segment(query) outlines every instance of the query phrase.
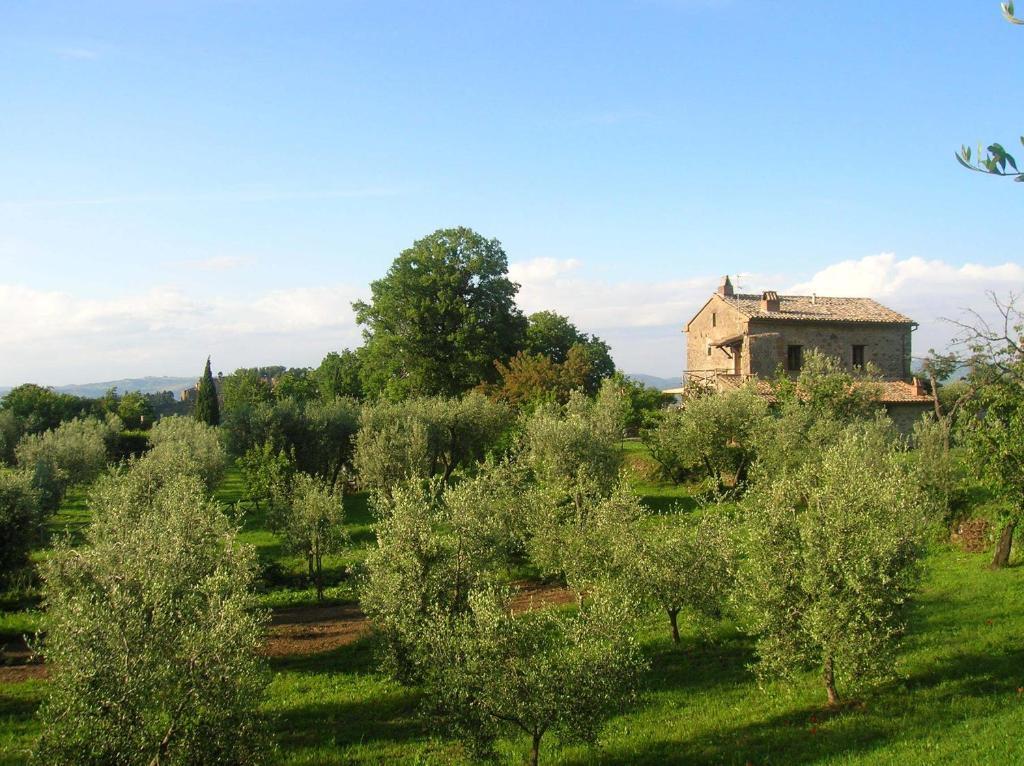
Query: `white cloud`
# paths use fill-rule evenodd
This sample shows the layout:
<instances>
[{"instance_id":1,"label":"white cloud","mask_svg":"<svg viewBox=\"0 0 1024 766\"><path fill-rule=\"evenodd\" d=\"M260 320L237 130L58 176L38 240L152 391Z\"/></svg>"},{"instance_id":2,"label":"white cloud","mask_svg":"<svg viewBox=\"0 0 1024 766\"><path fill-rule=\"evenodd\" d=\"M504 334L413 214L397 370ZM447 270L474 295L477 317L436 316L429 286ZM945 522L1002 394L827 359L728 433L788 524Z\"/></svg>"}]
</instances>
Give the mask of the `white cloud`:
<instances>
[{"instance_id":1,"label":"white cloud","mask_svg":"<svg viewBox=\"0 0 1024 766\"><path fill-rule=\"evenodd\" d=\"M986 292L993 291L1004 297L1011 292L1024 293L1024 266L1013 263L986 265L971 263L957 265L939 260L928 260L918 257L899 259L894 253L883 253L834 264L793 285L787 292L870 297L916 320L920 326L914 336L914 356L924 356L930 348L944 349L956 334L956 329L943 319L961 319L965 308L973 308L986 317L991 313Z\"/></svg>"},{"instance_id":2,"label":"white cloud","mask_svg":"<svg viewBox=\"0 0 1024 766\"><path fill-rule=\"evenodd\" d=\"M669 376L679 373L684 365L685 339L681 329L715 289L720 278L718 273L665 281L609 281L589 276L579 261L538 260L515 264L509 270L522 285L519 301L526 312L549 309L568 315L581 329L598 334L610 343L617 364L627 371ZM956 318L966 306L984 311L987 304L986 291L1024 293L1024 267L1012 263L990 266L969 263L961 265L913 257L901 260L889 252L831 265L809 276L747 273L742 276L742 289L750 293L772 288L789 293L872 297L920 322L914 337L914 356L922 356L931 348L945 348L956 332L942 317Z\"/></svg>"},{"instance_id":3,"label":"white cloud","mask_svg":"<svg viewBox=\"0 0 1024 766\"><path fill-rule=\"evenodd\" d=\"M56 384L141 374L176 374L192 372L207 354L213 355L216 368L230 371L238 366L273 363L313 365L328 351L358 344L359 337L350 303L359 296L356 290L346 285L282 289L243 298L203 300L175 288L155 287L141 294L102 299L90 299L61 292L36 290L25 286L0 284L0 324L6 329L0 336L0 356L4 361L0 383L13 384L28 381Z\"/></svg>"},{"instance_id":4,"label":"white cloud","mask_svg":"<svg viewBox=\"0 0 1024 766\"><path fill-rule=\"evenodd\" d=\"M152 374L186 374L197 371L207 354L212 354L216 369L229 371L239 366L276 363L295 365L315 364L328 351L358 345L361 337L350 304L364 289L346 285L291 287L234 298L202 298L180 289L158 286L144 292L100 299L0 283L0 385L29 381L57 384ZM582 329L608 340L620 369L665 376L678 374L684 366L685 346L684 325L718 285L719 271L686 279L616 281L592 275L579 260L544 258L511 264L510 275L522 285L518 303L528 313L549 308L567 315ZM747 292L773 287L784 292L816 292L821 295L859 295L872 297L920 322L914 337L915 355L924 355L929 347L944 348L955 329L938 318L959 316L961 307L986 308L986 290L1024 292L1024 267L1010 263L1001 265L957 264L882 254L830 265L809 276L745 274L742 283Z\"/></svg>"},{"instance_id":5,"label":"white cloud","mask_svg":"<svg viewBox=\"0 0 1024 766\"><path fill-rule=\"evenodd\" d=\"M706 298L716 284L716 277L704 276L681 280L620 282L597 279L579 273L582 265L579 261L541 258L510 265L510 276L522 285L518 301L526 313L549 309L568 315L580 327L589 331L618 327L644 327L675 323L681 325Z\"/></svg>"}]
</instances>

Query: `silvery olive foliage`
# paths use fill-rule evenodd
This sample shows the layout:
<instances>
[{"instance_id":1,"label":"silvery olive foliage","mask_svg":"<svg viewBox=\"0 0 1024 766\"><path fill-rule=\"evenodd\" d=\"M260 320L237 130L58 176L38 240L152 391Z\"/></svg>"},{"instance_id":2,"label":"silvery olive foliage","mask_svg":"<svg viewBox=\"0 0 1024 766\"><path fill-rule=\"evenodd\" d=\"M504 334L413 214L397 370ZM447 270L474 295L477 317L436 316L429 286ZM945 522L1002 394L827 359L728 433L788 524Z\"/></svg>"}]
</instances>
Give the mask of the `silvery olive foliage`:
<instances>
[{"instance_id":1,"label":"silvery olive foliage","mask_svg":"<svg viewBox=\"0 0 1024 766\"><path fill-rule=\"evenodd\" d=\"M40 540L43 533L43 516L39 503L39 493L33 483L31 474L26 471L0 466L0 586L8 585L28 565L30 549Z\"/></svg>"},{"instance_id":2,"label":"silvery olive foliage","mask_svg":"<svg viewBox=\"0 0 1024 766\"><path fill-rule=\"evenodd\" d=\"M737 600L757 641L757 670L760 677L790 676L800 669L818 667L831 703L838 701L838 687L853 689L891 675L908 605L917 581L924 534L928 520L928 503L899 444L878 420L849 426L834 445L801 471L761 482L747 495L745 532Z\"/></svg>"},{"instance_id":3,"label":"silvery olive foliage","mask_svg":"<svg viewBox=\"0 0 1024 766\"><path fill-rule=\"evenodd\" d=\"M524 496L524 505L528 510L528 537L527 548L531 561L544 575L561 577L577 592L620 576L632 553L624 549L634 538L646 511L624 479L605 498L596 486L582 484L570 489L568 500L562 493L536 489Z\"/></svg>"},{"instance_id":4,"label":"silvery olive foliage","mask_svg":"<svg viewBox=\"0 0 1024 766\"><path fill-rule=\"evenodd\" d=\"M486 465L480 473L452 487L442 488L440 477L424 483L413 481L398 485L390 494L378 493L372 499L378 514L376 547L367 557L360 592L361 604L382 637L382 664L385 670L403 682L416 681L415 655L422 650L421 633L428 615L456 615L468 609L468 593L492 587L522 544L513 516L522 484L522 473L509 463Z\"/></svg>"},{"instance_id":5,"label":"silvery olive foliage","mask_svg":"<svg viewBox=\"0 0 1024 766\"><path fill-rule=\"evenodd\" d=\"M638 679L647 665L633 634L627 610L616 599L608 599L597 593L578 610L541 609L515 613L505 597L494 591L471 594L466 610L453 619L433 615L425 624L422 639L426 649L420 656L426 706L479 755L490 755L496 738L507 733L524 733L530 738L530 764L538 764L543 736L551 732L566 740L594 742L605 719L635 701Z\"/></svg>"},{"instance_id":6,"label":"silvery olive foliage","mask_svg":"<svg viewBox=\"0 0 1024 766\"><path fill-rule=\"evenodd\" d=\"M253 502L259 511L261 501L266 502L273 515L274 509L284 504L289 496L296 471L294 460L283 448L275 450L271 442L267 441L260 445L255 445L237 460L245 487L244 495L245 499Z\"/></svg>"},{"instance_id":7,"label":"silvery olive foliage","mask_svg":"<svg viewBox=\"0 0 1024 766\"><path fill-rule=\"evenodd\" d=\"M524 421L522 439L522 457L540 485L550 491L571 494L581 486L592 486L600 496L607 496L617 484L622 461L621 441L623 437L627 401L611 379L604 381L596 398L592 400L580 392L573 392L565 406L550 404L540 407Z\"/></svg>"},{"instance_id":8,"label":"silvery olive foliage","mask_svg":"<svg viewBox=\"0 0 1024 766\"><path fill-rule=\"evenodd\" d=\"M736 486L743 482L754 459L756 437L768 415L768 403L753 388L746 386L737 390L689 397L680 409L666 414L644 437L665 478L678 483L689 476L696 474L714 482L717 487Z\"/></svg>"},{"instance_id":9,"label":"silvery olive foliage","mask_svg":"<svg viewBox=\"0 0 1024 766\"><path fill-rule=\"evenodd\" d=\"M300 473L294 477L287 509L281 515L278 529L288 550L307 559L310 577L316 586L318 599L323 600L324 584L322 563L324 555L341 551L348 541L348 535L344 527L344 511L342 495L331 489L322 479Z\"/></svg>"},{"instance_id":10,"label":"silvery olive foliage","mask_svg":"<svg viewBox=\"0 0 1024 766\"><path fill-rule=\"evenodd\" d=\"M367 488L387 492L392 487L409 479L439 477L447 484L457 470L471 470L489 455L502 451L514 421L511 408L475 392L460 398L429 397L413 398L397 402L381 401L363 408L356 442L354 462L360 483Z\"/></svg>"},{"instance_id":11,"label":"silvery olive foliage","mask_svg":"<svg viewBox=\"0 0 1024 766\"><path fill-rule=\"evenodd\" d=\"M951 448L950 422L929 416L920 419L915 423L910 442L913 447L911 454L916 478L929 503L933 520L943 528L947 529L962 498L963 467Z\"/></svg>"},{"instance_id":12,"label":"silvery olive foliage","mask_svg":"<svg viewBox=\"0 0 1024 766\"><path fill-rule=\"evenodd\" d=\"M90 483L105 468L107 460L107 447L111 434L108 424L95 418L76 418L64 422L55 428L38 434L29 434L23 437L16 448L17 465L33 473L43 508L48 511L55 511L70 486Z\"/></svg>"},{"instance_id":13,"label":"silvery olive foliage","mask_svg":"<svg viewBox=\"0 0 1024 766\"><path fill-rule=\"evenodd\" d=\"M617 539L616 557L621 561L622 586L640 601L661 611L668 616L672 639L677 644L680 640L678 619L681 614L699 627L721 618L732 594L735 571L734 541L729 532L733 520L723 511L712 506L695 521L680 512L656 516L634 526L632 536Z\"/></svg>"},{"instance_id":14,"label":"silvery olive foliage","mask_svg":"<svg viewBox=\"0 0 1024 766\"><path fill-rule=\"evenodd\" d=\"M195 418L179 416L161 418L150 431L151 450L145 458L156 461L165 460L170 462L190 464L192 472L199 476L208 490L212 491L223 477L227 464L227 456L216 427L209 425Z\"/></svg>"},{"instance_id":15,"label":"silvery olive foliage","mask_svg":"<svg viewBox=\"0 0 1024 766\"><path fill-rule=\"evenodd\" d=\"M87 529L85 544L74 549L62 541L42 566L46 610L41 651L51 671L51 682L39 715L44 724L34 760L47 764L248 764L266 761L272 750L257 709L268 679L258 655L265 615L257 609L253 595L256 561L253 549L239 542L236 529L196 476L185 473L166 478L150 492L139 492L148 483L131 470L106 477L89 499L96 522Z\"/></svg>"}]
</instances>

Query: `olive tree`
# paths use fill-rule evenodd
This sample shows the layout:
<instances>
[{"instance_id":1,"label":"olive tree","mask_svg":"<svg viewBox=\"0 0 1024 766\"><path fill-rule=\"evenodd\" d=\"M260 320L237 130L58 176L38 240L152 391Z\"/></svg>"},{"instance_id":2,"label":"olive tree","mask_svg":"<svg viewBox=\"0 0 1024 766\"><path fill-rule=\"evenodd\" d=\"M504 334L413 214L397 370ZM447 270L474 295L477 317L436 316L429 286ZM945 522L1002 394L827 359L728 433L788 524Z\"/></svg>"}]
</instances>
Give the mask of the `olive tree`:
<instances>
[{"instance_id":1,"label":"olive tree","mask_svg":"<svg viewBox=\"0 0 1024 766\"><path fill-rule=\"evenodd\" d=\"M598 597L573 612L545 609L513 613L507 602L492 592L472 594L468 610L454 619L430 619L423 637L426 649L421 655L426 705L479 755L491 754L495 738L505 733L524 733L530 740L529 763L539 764L541 743L550 731L567 740L594 742L605 718L629 705L635 698L638 680L646 664L630 629L626 611L609 600Z\"/></svg>"},{"instance_id":2,"label":"olive tree","mask_svg":"<svg viewBox=\"0 0 1024 766\"><path fill-rule=\"evenodd\" d=\"M32 481L32 476L28 472L0 466L0 586L9 584L14 576L26 567L32 546L38 542L43 532L43 519L39 504L39 494Z\"/></svg>"},{"instance_id":3,"label":"olive tree","mask_svg":"<svg viewBox=\"0 0 1024 766\"><path fill-rule=\"evenodd\" d=\"M830 704L837 704L839 685L860 686L890 673L905 623L906 610L916 584L924 532L927 524L926 502L898 442L891 439L888 430L873 422L849 427L819 460L800 471L760 483L748 498L738 602L745 611L750 630L756 638L759 676L787 676L804 667L818 667Z\"/></svg>"},{"instance_id":4,"label":"olive tree","mask_svg":"<svg viewBox=\"0 0 1024 766\"><path fill-rule=\"evenodd\" d=\"M39 716L44 726L35 754L36 762L50 764L178 764L199 763L246 764L265 761L270 754L266 728L257 712L268 678L258 657L264 618L252 595L257 562L252 548L239 542L236 529L196 476L179 473L152 491L142 493L131 469L106 476L89 501L95 521L86 531L86 545L73 549L62 541L42 566L45 606L43 654L52 676Z\"/></svg>"},{"instance_id":5,"label":"olive tree","mask_svg":"<svg viewBox=\"0 0 1024 766\"><path fill-rule=\"evenodd\" d=\"M622 462L622 441L625 401L609 379L603 385L596 400L592 400L579 392L574 392L564 406L549 405L540 408L524 420L522 440L523 459L541 485L555 491L567 493L582 485L593 485L600 495L607 496L616 485Z\"/></svg>"},{"instance_id":6,"label":"olive tree","mask_svg":"<svg viewBox=\"0 0 1024 766\"><path fill-rule=\"evenodd\" d=\"M999 143L992 143L986 149L983 155L980 143L976 155L972 155L972 149L964 144L955 156L960 165L970 170L996 176L1010 177L1019 182L1024 182L1024 173L1019 169L1013 156ZM1000 4L1004 19L1013 25L1024 25L1024 19L1015 15L1014 0L1006 0ZM1024 136L1020 136L1020 142L1024 146Z\"/></svg>"},{"instance_id":7,"label":"olive tree","mask_svg":"<svg viewBox=\"0 0 1024 766\"><path fill-rule=\"evenodd\" d=\"M912 462L916 472L916 478L928 501L937 520L947 524L953 520L952 515L961 497L962 466L950 446L950 423L945 419L929 416L918 419L911 434Z\"/></svg>"},{"instance_id":8,"label":"olive tree","mask_svg":"<svg viewBox=\"0 0 1024 766\"><path fill-rule=\"evenodd\" d=\"M992 564L993 569L1009 565L1015 532L1024 517L1024 314L1018 306L1018 296L1011 294L1004 301L992 292L989 296L993 318L989 320L976 311L969 312L971 318L967 322L953 321L961 330L960 342L971 353L969 381L976 394L960 411L959 424L974 465L986 483L1004 502L999 536Z\"/></svg>"},{"instance_id":9,"label":"olive tree","mask_svg":"<svg viewBox=\"0 0 1024 766\"><path fill-rule=\"evenodd\" d=\"M260 501L265 499L271 507L289 497L293 478L296 471L294 459L283 449L275 450L271 442L267 441L261 445L250 448L238 461L245 486L244 495L245 499L253 502L258 511Z\"/></svg>"},{"instance_id":10,"label":"olive tree","mask_svg":"<svg viewBox=\"0 0 1024 766\"><path fill-rule=\"evenodd\" d=\"M324 586L322 560L325 554L338 552L348 540L348 535L344 527L344 512L342 496L334 491L320 479L300 473L294 477L288 508L282 515L278 527L287 549L306 558L310 579L315 583L318 601L323 599Z\"/></svg>"},{"instance_id":11,"label":"olive tree","mask_svg":"<svg viewBox=\"0 0 1024 766\"><path fill-rule=\"evenodd\" d=\"M457 470L472 468L489 454L501 450L513 423L512 413L508 406L474 392L459 399L428 397L409 399L399 402L382 401L363 408L355 448L354 461L361 485L382 491L411 478L438 477L447 484Z\"/></svg>"},{"instance_id":12,"label":"olive tree","mask_svg":"<svg viewBox=\"0 0 1024 766\"><path fill-rule=\"evenodd\" d=\"M768 414L768 403L749 385L736 390L689 397L681 409L666 414L643 436L664 477L677 483L694 474L703 475L721 489L726 485L737 486L744 482L754 458L756 437Z\"/></svg>"},{"instance_id":13,"label":"olive tree","mask_svg":"<svg viewBox=\"0 0 1024 766\"><path fill-rule=\"evenodd\" d=\"M673 643L680 643L678 619L681 612L700 624L720 618L732 592L733 578L732 542L727 531L729 523L720 510L711 509L694 522L678 513L652 519L642 525L636 525L634 536L618 540L617 554L621 559L626 588L632 589L643 602L651 604L668 615Z\"/></svg>"},{"instance_id":14,"label":"olive tree","mask_svg":"<svg viewBox=\"0 0 1024 766\"><path fill-rule=\"evenodd\" d=\"M192 463L194 470L208 489L212 490L222 478L227 466L227 456L223 447L216 427L208 425L199 419L180 416L173 416L160 419L149 432L152 448L149 454L156 456L152 459L159 460L165 453L175 453L185 456Z\"/></svg>"},{"instance_id":15,"label":"olive tree","mask_svg":"<svg viewBox=\"0 0 1024 766\"><path fill-rule=\"evenodd\" d=\"M412 481L396 485L391 493L376 492L373 502L379 517L376 529L377 547L367 556L360 594L361 605L383 638L382 663L386 671L405 682L416 680L415 656L421 645L421 633L429 615L455 616L467 609L469 592L493 585L518 543L512 520L514 498L521 481L514 467L506 463L485 471L455 487L442 488L439 478L425 482Z\"/></svg>"},{"instance_id":16,"label":"olive tree","mask_svg":"<svg viewBox=\"0 0 1024 766\"><path fill-rule=\"evenodd\" d=\"M107 444L110 434L107 424L95 418L76 419L61 423L56 428L37 434L29 434L22 438L16 449L18 465L32 472L44 509L50 511L56 510L69 487L90 482L105 468L107 460Z\"/></svg>"},{"instance_id":17,"label":"olive tree","mask_svg":"<svg viewBox=\"0 0 1024 766\"><path fill-rule=\"evenodd\" d=\"M620 481L606 498L594 484L581 484L569 491L570 498L541 488L523 494L522 500L528 527L527 548L532 562L544 575L562 577L579 594L596 584L619 578L628 564L628 556L623 548L634 539L640 524L646 513L638 498L625 481Z\"/></svg>"}]
</instances>

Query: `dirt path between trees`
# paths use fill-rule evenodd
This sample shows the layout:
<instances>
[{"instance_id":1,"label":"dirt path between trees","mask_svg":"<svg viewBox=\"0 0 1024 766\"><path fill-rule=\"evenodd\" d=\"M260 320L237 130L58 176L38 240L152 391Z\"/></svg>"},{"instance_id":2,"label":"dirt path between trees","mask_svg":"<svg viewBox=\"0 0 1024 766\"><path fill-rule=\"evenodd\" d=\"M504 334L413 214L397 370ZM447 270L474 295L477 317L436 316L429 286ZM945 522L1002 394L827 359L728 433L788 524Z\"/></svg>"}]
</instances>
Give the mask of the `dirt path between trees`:
<instances>
[{"instance_id":1,"label":"dirt path between trees","mask_svg":"<svg viewBox=\"0 0 1024 766\"><path fill-rule=\"evenodd\" d=\"M307 606L274 610L263 653L269 657L299 656L320 653L350 644L369 634L371 628L368 620L355 603L334 606ZM517 612L571 603L576 599L574 593L563 586L525 581L514 583L518 591L512 602L512 611Z\"/></svg>"},{"instance_id":2,"label":"dirt path between trees","mask_svg":"<svg viewBox=\"0 0 1024 766\"><path fill-rule=\"evenodd\" d=\"M351 644L369 634L371 628L368 620L355 602L337 605L292 607L273 610L263 650L265 656L273 658L318 654ZM8 641L3 645L0 669L0 683L15 683L48 677L47 668L41 663L35 662L31 651L22 639ZM563 586L525 581L514 583L518 591L511 604L514 612L572 603L575 599L574 593Z\"/></svg>"}]
</instances>

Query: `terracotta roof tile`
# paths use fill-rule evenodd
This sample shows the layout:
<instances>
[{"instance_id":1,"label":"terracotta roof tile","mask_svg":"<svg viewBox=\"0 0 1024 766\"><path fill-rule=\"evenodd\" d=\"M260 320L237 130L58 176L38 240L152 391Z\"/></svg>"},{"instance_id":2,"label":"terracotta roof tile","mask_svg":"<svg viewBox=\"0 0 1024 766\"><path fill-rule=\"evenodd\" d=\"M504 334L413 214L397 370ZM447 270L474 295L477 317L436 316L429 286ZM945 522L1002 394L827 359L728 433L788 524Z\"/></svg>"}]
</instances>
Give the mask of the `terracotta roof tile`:
<instances>
[{"instance_id":1,"label":"terracotta roof tile","mask_svg":"<svg viewBox=\"0 0 1024 766\"><path fill-rule=\"evenodd\" d=\"M895 324L912 324L913 320L888 308L869 298L823 297L785 295L779 296L779 311L762 311L760 294L736 294L731 296L723 296L724 300L751 319L882 323Z\"/></svg>"}]
</instances>

